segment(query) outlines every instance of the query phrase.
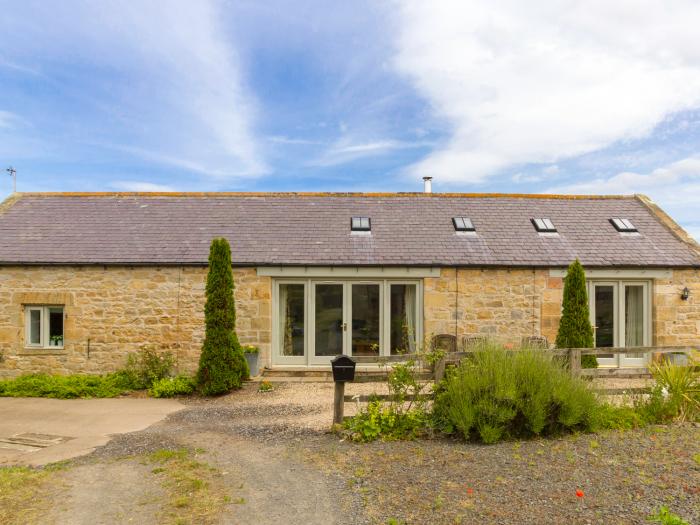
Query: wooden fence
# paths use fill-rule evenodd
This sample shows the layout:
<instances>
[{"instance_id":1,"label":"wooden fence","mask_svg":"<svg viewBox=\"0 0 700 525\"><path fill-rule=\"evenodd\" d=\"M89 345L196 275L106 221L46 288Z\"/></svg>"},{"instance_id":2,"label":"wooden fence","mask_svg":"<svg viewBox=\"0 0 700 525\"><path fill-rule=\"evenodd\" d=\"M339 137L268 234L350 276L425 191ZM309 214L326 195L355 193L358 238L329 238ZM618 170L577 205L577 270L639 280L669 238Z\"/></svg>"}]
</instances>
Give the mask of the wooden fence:
<instances>
[{"instance_id":1,"label":"wooden fence","mask_svg":"<svg viewBox=\"0 0 700 525\"><path fill-rule=\"evenodd\" d=\"M589 348L553 349L546 350L552 354L562 356L568 361L572 376L613 377L625 377L644 376L648 374L647 367L627 368L604 368L582 369L581 364L582 355L637 354L645 354L690 353L694 347L686 346L666 346L662 347L611 347ZM413 360L425 365L425 354L400 354L378 358L373 356L361 356L353 357L357 364L382 363L388 364ZM444 376L446 367L455 365L478 350L478 346L472 350L448 353L434 365L434 381L440 381Z\"/></svg>"}]
</instances>

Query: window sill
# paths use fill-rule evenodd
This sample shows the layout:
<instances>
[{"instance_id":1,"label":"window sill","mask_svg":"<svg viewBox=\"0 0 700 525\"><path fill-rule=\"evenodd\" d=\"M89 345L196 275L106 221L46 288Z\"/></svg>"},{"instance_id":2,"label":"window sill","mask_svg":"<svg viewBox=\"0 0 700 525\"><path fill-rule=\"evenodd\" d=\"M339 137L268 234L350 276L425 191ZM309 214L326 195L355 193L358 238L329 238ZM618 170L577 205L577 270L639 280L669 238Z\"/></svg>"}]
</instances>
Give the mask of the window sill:
<instances>
[{"instance_id":1,"label":"window sill","mask_svg":"<svg viewBox=\"0 0 700 525\"><path fill-rule=\"evenodd\" d=\"M64 347L25 347L18 352L18 355L63 355L67 353Z\"/></svg>"}]
</instances>

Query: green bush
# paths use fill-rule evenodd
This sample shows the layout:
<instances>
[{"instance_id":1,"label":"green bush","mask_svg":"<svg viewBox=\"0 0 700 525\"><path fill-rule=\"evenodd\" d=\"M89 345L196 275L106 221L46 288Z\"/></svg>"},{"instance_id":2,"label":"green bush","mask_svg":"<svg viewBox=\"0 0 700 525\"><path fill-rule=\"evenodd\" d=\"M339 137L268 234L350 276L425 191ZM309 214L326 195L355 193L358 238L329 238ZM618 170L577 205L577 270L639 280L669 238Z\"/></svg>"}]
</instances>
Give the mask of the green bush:
<instances>
[{"instance_id":1,"label":"green bush","mask_svg":"<svg viewBox=\"0 0 700 525\"><path fill-rule=\"evenodd\" d=\"M562 309L562 314L555 343L557 348L590 348L594 346L593 332L590 320L590 316L584 269L577 258L569 267L564 282ZM596 357L592 355L584 355L581 360L582 368L596 368L598 365Z\"/></svg>"},{"instance_id":2,"label":"green bush","mask_svg":"<svg viewBox=\"0 0 700 525\"><path fill-rule=\"evenodd\" d=\"M458 433L466 439L476 438L486 443L493 443L507 437L528 437L542 435L554 435L569 431L588 431L594 428L598 406L597 399L586 383L579 379L572 378L569 372L545 351L533 349L524 349L512 352L496 346L485 347L473 353L471 358L449 373L437 392L433 412L435 424L444 431Z\"/></svg>"},{"instance_id":3,"label":"green bush","mask_svg":"<svg viewBox=\"0 0 700 525\"><path fill-rule=\"evenodd\" d=\"M54 376L43 374L37 374L25 375L9 380L0 381L0 396L11 397L38 397L68 399L79 398L105 398L118 396L134 389L134 385L129 377L123 373L119 372L113 374L103 375L80 375Z\"/></svg>"},{"instance_id":4,"label":"green bush","mask_svg":"<svg viewBox=\"0 0 700 525\"><path fill-rule=\"evenodd\" d=\"M428 425L428 417L426 409L426 400L422 393L427 385L418 379L419 367L415 361L411 360L404 363L395 364L387 375L387 384L389 391L389 401L384 403L377 399L371 400L366 408L353 417L344 422L344 428L349 431L352 440L368 442L380 438L385 440L412 439L423 433Z\"/></svg>"},{"instance_id":5,"label":"green bush","mask_svg":"<svg viewBox=\"0 0 700 525\"><path fill-rule=\"evenodd\" d=\"M234 287L232 271L230 246L226 239L214 239L211 244L209 259L209 269L206 286L205 321L205 338L199 362L197 381L200 391L205 395L215 395L225 393L234 388L239 388L243 380L249 377L248 367L235 331L235 305L233 293Z\"/></svg>"},{"instance_id":6,"label":"green bush","mask_svg":"<svg viewBox=\"0 0 700 525\"><path fill-rule=\"evenodd\" d=\"M149 389L154 382L170 376L175 365L175 359L171 352L159 352L152 348L148 347L144 347L136 353L132 353L127 356L127 362L125 368L121 372L134 387L134 389Z\"/></svg>"},{"instance_id":7,"label":"green bush","mask_svg":"<svg viewBox=\"0 0 700 525\"><path fill-rule=\"evenodd\" d=\"M167 398L182 395L188 395L192 393L196 385L194 379L188 376L180 375L175 377L167 377L154 381L149 390L150 395L157 398Z\"/></svg>"}]
</instances>

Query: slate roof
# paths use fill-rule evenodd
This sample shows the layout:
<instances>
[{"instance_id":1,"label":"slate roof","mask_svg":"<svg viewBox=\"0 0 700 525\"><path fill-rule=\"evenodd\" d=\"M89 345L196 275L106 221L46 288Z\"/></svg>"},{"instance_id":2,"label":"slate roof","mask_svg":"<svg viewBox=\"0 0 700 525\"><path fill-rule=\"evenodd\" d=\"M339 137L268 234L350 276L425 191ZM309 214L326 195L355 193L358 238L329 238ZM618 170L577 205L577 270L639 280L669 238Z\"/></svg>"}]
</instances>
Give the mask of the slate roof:
<instances>
[{"instance_id":1,"label":"slate roof","mask_svg":"<svg viewBox=\"0 0 700 525\"><path fill-rule=\"evenodd\" d=\"M0 208L0 264L207 264L210 239L221 236L230 240L234 265L340 265L493 266L562 267L577 257L588 267L700 267L700 256L696 248L671 230L642 198L632 196L592 197L469 194L390 194L214 193L180 194L115 193L111 194L31 193L13 195ZM529 219L549 217L559 231L557 236L537 234ZM639 230L639 235L621 234L608 222L611 217L629 218ZM350 233L351 216L371 217L372 235ZM455 233L451 218L455 216L471 217L477 235Z\"/></svg>"}]
</instances>

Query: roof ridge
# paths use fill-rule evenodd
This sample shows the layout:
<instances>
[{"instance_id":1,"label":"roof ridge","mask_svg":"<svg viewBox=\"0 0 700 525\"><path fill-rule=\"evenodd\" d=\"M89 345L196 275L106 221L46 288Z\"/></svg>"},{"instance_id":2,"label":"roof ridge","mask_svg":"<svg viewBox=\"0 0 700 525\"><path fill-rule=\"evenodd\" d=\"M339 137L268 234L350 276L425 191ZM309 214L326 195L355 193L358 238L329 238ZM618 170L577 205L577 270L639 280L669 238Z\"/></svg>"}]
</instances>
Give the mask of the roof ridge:
<instances>
[{"instance_id":1,"label":"roof ridge","mask_svg":"<svg viewBox=\"0 0 700 525\"><path fill-rule=\"evenodd\" d=\"M635 194L634 197L648 209L651 214L659 221L659 223L673 234L677 238L689 246L700 260L700 244L690 235L669 215L662 209L650 198L643 194Z\"/></svg>"},{"instance_id":2,"label":"roof ridge","mask_svg":"<svg viewBox=\"0 0 700 525\"><path fill-rule=\"evenodd\" d=\"M20 198L20 194L16 192L9 195L5 200L0 202L0 215L4 213L8 209L13 206L16 201Z\"/></svg>"},{"instance_id":3,"label":"roof ridge","mask_svg":"<svg viewBox=\"0 0 700 525\"><path fill-rule=\"evenodd\" d=\"M114 192L30 192L14 194L18 197L25 197L196 197L200 198L213 197L355 197L378 198L418 197L427 198L500 198L541 199L579 200L588 199L596 200L617 199L635 199L634 195L597 195L563 194L511 193L464 193L454 192L436 193L414 192L127 192L118 191Z\"/></svg>"}]
</instances>

